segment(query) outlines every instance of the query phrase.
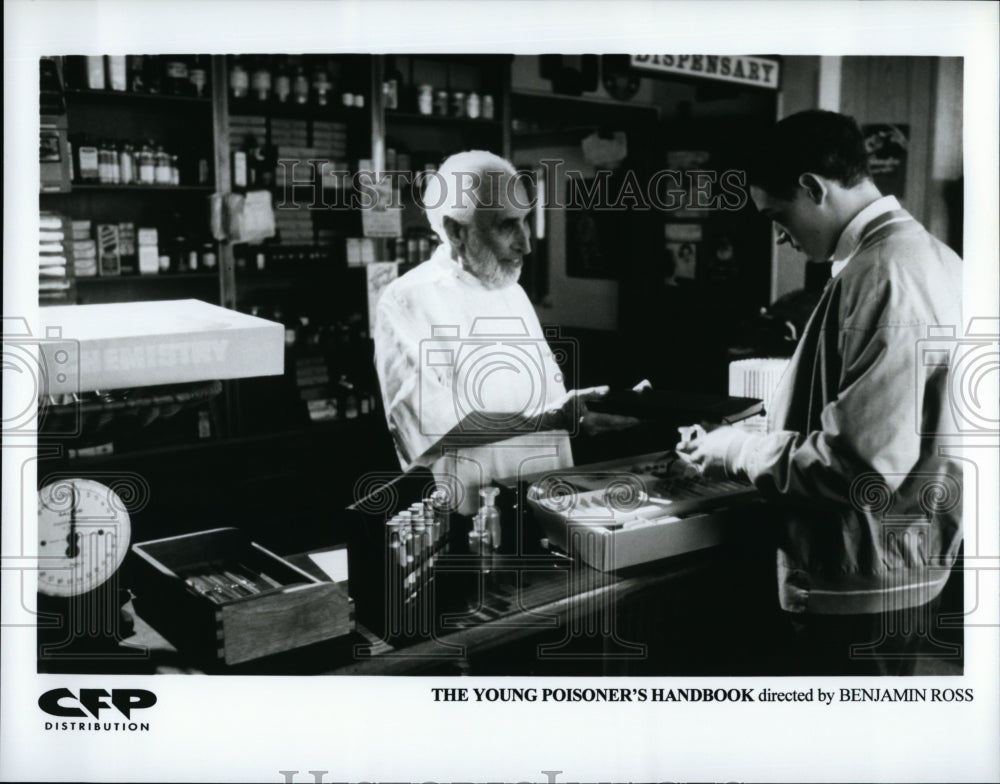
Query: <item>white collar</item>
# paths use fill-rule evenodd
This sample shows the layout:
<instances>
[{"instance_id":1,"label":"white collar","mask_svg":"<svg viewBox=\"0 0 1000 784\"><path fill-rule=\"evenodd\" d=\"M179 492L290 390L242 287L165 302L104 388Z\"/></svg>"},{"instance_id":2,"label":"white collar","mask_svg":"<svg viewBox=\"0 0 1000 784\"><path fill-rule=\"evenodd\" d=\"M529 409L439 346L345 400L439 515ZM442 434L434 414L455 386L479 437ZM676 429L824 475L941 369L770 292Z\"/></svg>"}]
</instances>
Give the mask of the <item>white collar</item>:
<instances>
[{"instance_id":1,"label":"white collar","mask_svg":"<svg viewBox=\"0 0 1000 784\"><path fill-rule=\"evenodd\" d=\"M902 209L895 196L887 195L876 200L860 211L848 224L841 233L831 258L831 277L836 277L848 263L857 251L864 238L862 234L864 230L873 220L886 213Z\"/></svg>"}]
</instances>

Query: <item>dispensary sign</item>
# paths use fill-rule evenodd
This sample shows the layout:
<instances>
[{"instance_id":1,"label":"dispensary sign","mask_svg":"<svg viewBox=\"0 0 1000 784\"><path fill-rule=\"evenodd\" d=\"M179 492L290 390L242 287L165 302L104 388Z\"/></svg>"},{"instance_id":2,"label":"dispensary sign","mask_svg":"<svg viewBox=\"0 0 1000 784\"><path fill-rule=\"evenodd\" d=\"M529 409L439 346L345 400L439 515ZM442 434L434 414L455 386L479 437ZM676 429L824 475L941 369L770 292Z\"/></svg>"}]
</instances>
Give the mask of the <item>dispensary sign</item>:
<instances>
[{"instance_id":1,"label":"dispensary sign","mask_svg":"<svg viewBox=\"0 0 1000 784\"><path fill-rule=\"evenodd\" d=\"M780 64L775 60L755 56L681 54L660 54L658 55L631 55L631 64L634 68L665 73L680 74L694 77L738 83L769 89L777 90L779 82Z\"/></svg>"}]
</instances>

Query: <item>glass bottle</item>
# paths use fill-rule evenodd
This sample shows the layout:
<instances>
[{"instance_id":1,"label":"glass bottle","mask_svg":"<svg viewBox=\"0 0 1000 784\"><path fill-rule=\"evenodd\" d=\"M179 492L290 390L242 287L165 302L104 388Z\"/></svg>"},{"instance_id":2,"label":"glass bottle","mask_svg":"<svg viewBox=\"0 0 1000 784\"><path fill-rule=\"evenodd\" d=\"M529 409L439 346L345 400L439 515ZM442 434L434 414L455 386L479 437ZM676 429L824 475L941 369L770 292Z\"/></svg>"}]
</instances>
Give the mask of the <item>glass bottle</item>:
<instances>
[{"instance_id":1,"label":"glass bottle","mask_svg":"<svg viewBox=\"0 0 1000 784\"><path fill-rule=\"evenodd\" d=\"M191 85L191 91L195 97L202 98L208 96L208 71L207 56L199 55L195 55L192 59L189 69L189 78Z\"/></svg>"},{"instance_id":2,"label":"glass bottle","mask_svg":"<svg viewBox=\"0 0 1000 784\"><path fill-rule=\"evenodd\" d=\"M286 62L283 61L278 64L274 80L274 93L276 100L280 103L284 104L288 102L292 93L291 79Z\"/></svg>"},{"instance_id":3,"label":"glass bottle","mask_svg":"<svg viewBox=\"0 0 1000 784\"><path fill-rule=\"evenodd\" d=\"M155 184L155 161L151 142L145 142L142 146L137 155L138 161L139 183L146 185Z\"/></svg>"},{"instance_id":4,"label":"glass bottle","mask_svg":"<svg viewBox=\"0 0 1000 784\"><path fill-rule=\"evenodd\" d=\"M110 169L109 156L110 152L107 140L100 140L98 147L98 153L97 157L98 163L98 168L97 181L102 184L109 184L111 180L110 177Z\"/></svg>"},{"instance_id":5,"label":"glass bottle","mask_svg":"<svg viewBox=\"0 0 1000 784\"><path fill-rule=\"evenodd\" d=\"M174 186L180 186L179 158L177 155L169 155L170 163L170 173L171 175L170 184Z\"/></svg>"},{"instance_id":6,"label":"glass bottle","mask_svg":"<svg viewBox=\"0 0 1000 784\"><path fill-rule=\"evenodd\" d=\"M163 93L177 96L188 96L191 85L187 62L183 57L176 55L166 55L164 59L164 70Z\"/></svg>"},{"instance_id":7,"label":"glass bottle","mask_svg":"<svg viewBox=\"0 0 1000 784\"><path fill-rule=\"evenodd\" d=\"M248 168L247 153L245 149L234 147L231 152L231 163L232 191L241 192L246 190L248 183Z\"/></svg>"},{"instance_id":8,"label":"glass bottle","mask_svg":"<svg viewBox=\"0 0 1000 784\"><path fill-rule=\"evenodd\" d=\"M124 143L119 153L119 160L120 182L124 185L130 185L135 183L136 179L134 152L133 146L129 143Z\"/></svg>"},{"instance_id":9,"label":"glass bottle","mask_svg":"<svg viewBox=\"0 0 1000 784\"><path fill-rule=\"evenodd\" d=\"M146 93L157 94L161 92L162 82L162 77L161 64L158 56L154 55L143 55L144 80Z\"/></svg>"},{"instance_id":10,"label":"glass bottle","mask_svg":"<svg viewBox=\"0 0 1000 784\"><path fill-rule=\"evenodd\" d=\"M400 95L403 90L403 78L401 73L396 66L395 56L387 56L383 85L383 89L384 105L387 110L395 110L399 108Z\"/></svg>"},{"instance_id":11,"label":"glass bottle","mask_svg":"<svg viewBox=\"0 0 1000 784\"><path fill-rule=\"evenodd\" d=\"M329 102L329 95L332 89L332 85L329 79L325 64L317 63L313 70L312 79L312 88L315 102L319 106L326 106Z\"/></svg>"},{"instance_id":12,"label":"glass bottle","mask_svg":"<svg viewBox=\"0 0 1000 784\"><path fill-rule=\"evenodd\" d=\"M491 547L494 551L499 550L501 543L501 528L499 511L495 505L495 501L499 491L498 487L485 487L480 489L481 508L480 513L484 519L485 530L489 533Z\"/></svg>"},{"instance_id":13,"label":"glass bottle","mask_svg":"<svg viewBox=\"0 0 1000 784\"><path fill-rule=\"evenodd\" d=\"M132 92L142 93L146 92L144 58L148 56L138 55L128 55L126 60L128 75L128 89Z\"/></svg>"},{"instance_id":14,"label":"glass bottle","mask_svg":"<svg viewBox=\"0 0 1000 784\"><path fill-rule=\"evenodd\" d=\"M155 159L154 182L158 185L170 185L172 177L170 166L170 156L164 149L162 145L157 145L155 152Z\"/></svg>"},{"instance_id":15,"label":"glass bottle","mask_svg":"<svg viewBox=\"0 0 1000 784\"><path fill-rule=\"evenodd\" d=\"M237 100L241 100L247 97L249 89L249 76L239 56L234 56L230 65L229 80L229 93L231 98Z\"/></svg>"},{"instance_id":16,"label":"glass bottle","mask_svg":"<svg viewBox=\"0 0 1000 784\"><path fill-rule=\"evenodd\" d=\"M118 145L113 142L109 142L108 147L108 164L109 182L112 184L121 184L121 170L120 166Z\"/></svg>"},{"instance_id":17,"label":"glass bottle","mask_svg":"<svg viewBox=\"0 0 1000 784\"><path fill-rule=\"evenodd\" d=\"M271 99L272 91L272 75L270 66L266 57L259 57L256 63L251 76L251 92L254 98L261 102L266 102Z\"/></svg>"},{"instance_id":18,"label":"glass bottle","mask_svg":"<svg viewBox=\"0 0 1000 784\"><path fill-rule=\"evenodd\" d=\"M481 109L481 104L479 95L475 91L471 91L466 98L465 115L472 119L477 119L480 117Z\"/></svg>"},{"instance_id":19,"label":"glass bottle","mask_svg":"<svg viewBox=\"0 0 1000 784\"><path fill-rule=\"evenodd\" d=\"M302 65L298 64L295 69L295 73L292 82L292 93L295 104L306 104L309 100L309 82Z\"/></svg>"}]
</instances>

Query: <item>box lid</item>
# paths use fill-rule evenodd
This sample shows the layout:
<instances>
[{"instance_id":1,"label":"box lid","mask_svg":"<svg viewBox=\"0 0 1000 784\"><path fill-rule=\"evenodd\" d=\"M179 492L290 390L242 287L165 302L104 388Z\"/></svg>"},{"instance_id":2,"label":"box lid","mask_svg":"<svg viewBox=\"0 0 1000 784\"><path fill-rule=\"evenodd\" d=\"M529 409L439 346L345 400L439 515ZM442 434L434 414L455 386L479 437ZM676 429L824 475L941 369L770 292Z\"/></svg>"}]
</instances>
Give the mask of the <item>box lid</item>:
<instances>
[{"instance_id":1,"label":"box lid","mask_svg":"<svg viewBox=\"0 0 1000 784\"><path fill-rule=\"evenodd\" d=\"M282 374L284 369L284 328L281 324L192 299L58 306L40 308L41 336L39 346L46 377L45 393L58 394Z\"/></svg>"}]
</instances>

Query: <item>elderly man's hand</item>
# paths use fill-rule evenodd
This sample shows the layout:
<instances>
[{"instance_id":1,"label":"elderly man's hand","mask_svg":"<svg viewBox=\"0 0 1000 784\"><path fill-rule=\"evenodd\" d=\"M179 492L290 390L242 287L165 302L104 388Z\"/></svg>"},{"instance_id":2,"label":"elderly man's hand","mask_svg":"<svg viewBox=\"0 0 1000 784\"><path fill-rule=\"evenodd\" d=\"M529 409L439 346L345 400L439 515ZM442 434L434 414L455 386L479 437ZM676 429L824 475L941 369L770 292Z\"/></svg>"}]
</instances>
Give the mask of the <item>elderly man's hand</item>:
<instances>
[{"instance_id":1,"label":"elderly man's hand","mask_svg":"<svg viewBox=\"0 0 1000 784\"><path fill-rule=\"evenodd\" d=\"M626 429L638 425L640 421L631 417L589 411L585 402L601 399L609 393L609 386L599 386L583 389L569 390L552 411L552 426L574 432L578 429L582 434L590 436Z\"/></svg>"},{"instance_id":2,"label":"elderly man's hand","mask_svg":"<svg viewBox=\"0 0 1000 784\"><path fill-rule=\"evenodd\" d=\"M676 450L680 456L700 470L708 478L731 478L739 476L743 471L741 453L753 436L746 431L730 426L723 426L707 432L698 425L691 428L681 428L682 441L677 445Z\"/></svg>"}]
</instances>

